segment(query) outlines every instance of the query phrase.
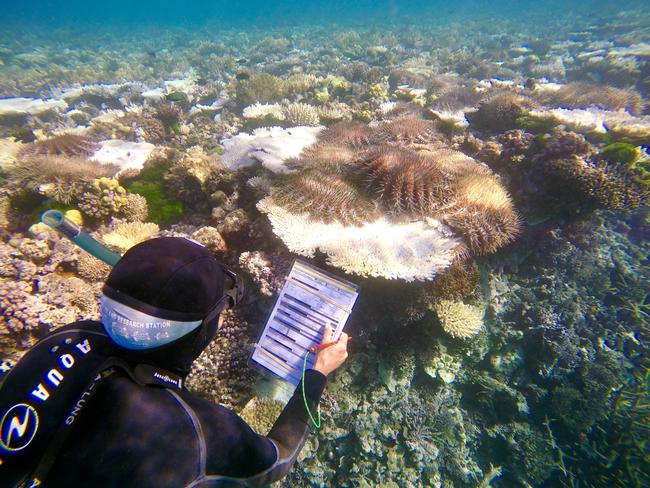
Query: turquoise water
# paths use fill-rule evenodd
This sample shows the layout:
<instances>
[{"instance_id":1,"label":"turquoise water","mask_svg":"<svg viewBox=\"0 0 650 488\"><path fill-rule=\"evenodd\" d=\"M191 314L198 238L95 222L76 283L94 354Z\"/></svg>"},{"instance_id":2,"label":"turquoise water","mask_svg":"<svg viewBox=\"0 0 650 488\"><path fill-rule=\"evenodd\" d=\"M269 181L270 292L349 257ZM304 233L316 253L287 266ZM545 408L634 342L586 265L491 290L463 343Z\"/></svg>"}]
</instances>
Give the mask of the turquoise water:
<instances>
[{"instance_id":1,"label":"turquoise water","mask_svg":"<svg viewBox=\"0 0 650 488\"><path fill-rule=\"evenodd\" d=\"M262 432L272 424L278 409L254 407L260 377L248 364L250 353L292 259L300 256L362 286L346 330L354 337L347 363L331 378L322 403L324 427L311 436L291 474L278 485L289 487L650 487L649 401L650 237L650 11L646 2L522 1L365 1L294 2L2 2L0 25L0 354L15 361L43 335L71 321L99 316L96 302L107 270L33 224L42 210L54 208L81 218L85 229L121 253L140 240L160 235L187 236L202 242L247 279L249 297L197 364L188 385L198 394L233 408ZM274 145L260 137L247 149L242 141L271 127L283 143ZM98 148L125 143L125 151L102 156ZM351 231L380 221L387 225L372 233ZM119 165L124 171L102 169L87 159ZM400 152L392 164L380 159L388 151ZM292 180L277 169L302 176Z\"/></svg>"}]
</instances>

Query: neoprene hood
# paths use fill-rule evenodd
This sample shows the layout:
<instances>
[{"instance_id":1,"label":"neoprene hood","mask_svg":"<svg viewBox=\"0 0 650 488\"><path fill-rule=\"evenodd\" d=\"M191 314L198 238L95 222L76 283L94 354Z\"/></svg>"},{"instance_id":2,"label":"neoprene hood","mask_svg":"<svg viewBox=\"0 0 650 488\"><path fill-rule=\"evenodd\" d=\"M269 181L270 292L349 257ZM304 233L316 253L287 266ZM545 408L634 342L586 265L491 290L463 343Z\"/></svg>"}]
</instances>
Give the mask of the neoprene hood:
<instances>
[{"instance_id":1,"label":"neoprene hood","mask_svg":"<svg viewBox=\"0 0 650 488\"><path fill-rule=\"evenodd\" d=\"M223 302L225 287L225 275L222 266L205 247L189 239L173 237L163 237L146 241L130 248L117 263L109 275L103 290L101 319L105 330L126 356L186 375L189 371L191 364L216 335L220 309L215 311L216 306Z\"/></svg>"}]
</instances>

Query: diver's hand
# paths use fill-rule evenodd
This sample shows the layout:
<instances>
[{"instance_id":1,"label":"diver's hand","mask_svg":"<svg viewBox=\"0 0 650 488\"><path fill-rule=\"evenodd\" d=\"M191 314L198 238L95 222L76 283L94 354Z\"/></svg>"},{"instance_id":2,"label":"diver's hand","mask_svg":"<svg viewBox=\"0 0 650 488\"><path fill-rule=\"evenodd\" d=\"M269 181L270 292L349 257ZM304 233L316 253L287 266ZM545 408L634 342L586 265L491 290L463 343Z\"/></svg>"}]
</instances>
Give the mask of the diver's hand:
<instances>
[{"instance_id":1,"label":"diver's hand","mask_svg":"<svg viewBox=\"0 0 650 488\"><path fill-rule=\"evenodd\" d=\"M328 376L331 372L335 370L345 361L348 356L347 350L348 336L347 334L343 332L340 337L337 343L318 352L313 369L322 373L323 375ZM323 342L329 341L331 336L331 328L328 324L325 328L325 332L323 338Z\"/></svg>"}]
</instances>

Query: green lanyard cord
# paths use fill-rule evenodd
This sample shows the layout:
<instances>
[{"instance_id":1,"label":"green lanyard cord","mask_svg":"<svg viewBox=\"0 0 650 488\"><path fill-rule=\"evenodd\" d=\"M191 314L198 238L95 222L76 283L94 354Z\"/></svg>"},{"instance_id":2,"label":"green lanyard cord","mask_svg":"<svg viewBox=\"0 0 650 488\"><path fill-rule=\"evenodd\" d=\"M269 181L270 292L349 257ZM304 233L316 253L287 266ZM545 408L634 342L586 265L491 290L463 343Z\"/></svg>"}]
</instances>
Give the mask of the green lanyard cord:
<instances>
[{"instance_id":1,"label":"green lanyard cord","mask_svg":"<svg viewBox=\"0 0 650 488\"><path fill-rule=\"evenodd\" d=\"M315 428L318 429L321 427L321 418L320 405L318 405L317 410L317 414L318 420L315 420L310 409L308 405L307 398L305 392L305 374L307 365L307 361L310 353L309 349L305 355L303 364L302 379L302 392L304 403L305 408Z\"/></svg>"}]
</instances>

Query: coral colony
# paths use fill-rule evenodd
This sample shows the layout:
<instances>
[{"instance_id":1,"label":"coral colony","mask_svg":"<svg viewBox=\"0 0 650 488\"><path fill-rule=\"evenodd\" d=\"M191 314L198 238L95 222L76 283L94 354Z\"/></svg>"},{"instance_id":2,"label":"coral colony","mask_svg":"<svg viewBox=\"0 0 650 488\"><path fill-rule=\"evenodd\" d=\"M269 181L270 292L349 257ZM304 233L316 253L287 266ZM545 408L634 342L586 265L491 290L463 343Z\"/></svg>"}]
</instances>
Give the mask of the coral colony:
<instances>
[{"instance_id":1,"label":"coral colony","mask_svg":"<svg viewBox=\"0 0 650 488\"><path fill-rule=\"evenodd\" d=\"M614 16L577 15L569 22L545 18L543 31L508 20L347 29L340 26L206 31L179 30L164 36L105 32L103 49L95 50L90 33L79 32L68 40L25 29L4 40L0 53L0 347L4 358L14 360L48 332L77 319L98 317L97 298L109 268L37 222L42 211L55 208L118 253L154 236L186 236L203 244L247 279L246 304L228 315L216 340L197 361L187 384L205 397L233 407L262 434L269 430L282 405L259 392L260 373L248 365L251 350L294 258L300 257L360 285L360 295L347 327L355 338L347 365L330 380L323 403L323 429L311 438L283 487L648 486L649 271L650 124L648 71L650 19L631 8Z\"/></svg>"}]
</instances>

